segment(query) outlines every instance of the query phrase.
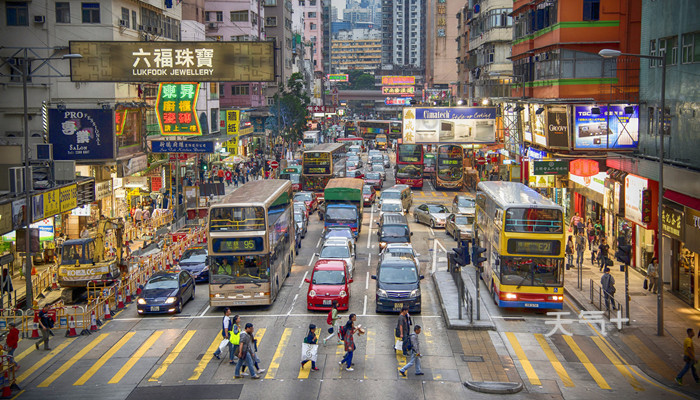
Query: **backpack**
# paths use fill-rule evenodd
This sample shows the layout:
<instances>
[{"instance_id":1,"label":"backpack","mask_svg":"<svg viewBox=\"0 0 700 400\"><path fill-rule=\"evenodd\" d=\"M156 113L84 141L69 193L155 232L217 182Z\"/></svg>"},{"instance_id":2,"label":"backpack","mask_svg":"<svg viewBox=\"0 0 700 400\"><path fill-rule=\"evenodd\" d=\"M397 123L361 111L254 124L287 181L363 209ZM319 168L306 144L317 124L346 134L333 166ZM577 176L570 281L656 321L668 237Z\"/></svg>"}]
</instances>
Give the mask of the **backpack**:
<instances>
[{"instance_id":1,"label":"backpack","mask_svg":"<svg viewBox=\"0 0 700 400\"><path fill-rule=\"evenodd\" d=\"M328 314L327 317L327 324L329 325L333 325L332 311L334 311L331 309Z\"/></svg>"},{"instance_id":2,"label":"backpack","mask_svg":"<svg viewBox=\"0 0 700 400\"><path fill-rule=\"evenodd\" d=\"M410 335L409 337L404 343L404 347L405 351L409 352L411 351L413 347L412 344L412 340Z\"/></svg>"},{"instance_id":3,"label":"backpack","mask_svg":"<svg viewBox=\"0 0 700 400\"><path fill-rule=\"evenodd\" d=\"M346 330L346 325L342 325L339 330L341 337L341 338L345 339L347 328Z\"/></svg>"}]
</instances>

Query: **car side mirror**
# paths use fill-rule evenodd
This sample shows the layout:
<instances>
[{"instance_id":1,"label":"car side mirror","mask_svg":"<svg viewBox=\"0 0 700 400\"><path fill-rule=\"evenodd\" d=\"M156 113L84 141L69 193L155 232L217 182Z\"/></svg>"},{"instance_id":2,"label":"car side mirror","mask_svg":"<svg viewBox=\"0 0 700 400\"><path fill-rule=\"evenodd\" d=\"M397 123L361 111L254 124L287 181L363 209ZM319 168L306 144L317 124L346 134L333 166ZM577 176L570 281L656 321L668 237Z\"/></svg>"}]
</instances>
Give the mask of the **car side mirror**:
<instances>
[{"instance_id":1,"label":"car side mirror","mask_svg":"<svg viewBox=\"0 0 700 400\"><path fill-rule=\"evenodd\" d=\"M312 283L311 282L309 278L305 278L304 281L304 282L308 283Z\"/></svg>"},{"instance_id":2,"label":"car side mirror","mask_svg":"<svg viewBox=\"0 0 700 400\"><path fill-rule=\"evenodd\" d=\"M425 277L424 275L420 275L419 277L422 281Z\"/></svg>"},{"instance_id":3,"label":"car side mirror","mask_svg":"<svg viewBox=\"0 0 700 400\"><path fill-rule=\"evenodd\" d=\"M413 232L412 233L411 231L410 236L413 236Z\"/></svg>"},{"instance_id":4,"label":"car side mirror","mask_svg":"<svg viewBox=\"0 0 700 400\"><path fill-rule=\"evenodd\" d=\"M371 275L371 279L376 280L377 279L377 275Z\"/></svg>"},{"instance_id":5,"label":"car side mirror","mask_svg":"<svg viewBox=\"0 0 700 400\"><path fill-rule=\"evenodd\" d=\"M348 282L348 284L353 283L353 279L349 279Z\"/></svg>"}]
</instances>

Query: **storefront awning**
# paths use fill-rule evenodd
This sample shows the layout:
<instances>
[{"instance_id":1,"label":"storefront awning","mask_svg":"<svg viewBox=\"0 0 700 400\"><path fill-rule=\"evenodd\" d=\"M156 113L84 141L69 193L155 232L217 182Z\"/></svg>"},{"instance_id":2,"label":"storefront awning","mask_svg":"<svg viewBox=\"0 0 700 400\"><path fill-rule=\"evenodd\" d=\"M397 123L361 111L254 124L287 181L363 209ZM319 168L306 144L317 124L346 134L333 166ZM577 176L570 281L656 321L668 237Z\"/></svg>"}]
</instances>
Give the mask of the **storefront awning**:
<instances>
[{"instance_id":1,"label":"storefront awning","mask_svg":"<svg viewBox=\"0 0 700 400\"><path fill-rule=\"evenodd\" d=\"M666 189L664 192L664 198L666 199L685 206L696 210L700 210L700 199L695 198L676 192L672 190Z\"/></svg>"}]
</instances>

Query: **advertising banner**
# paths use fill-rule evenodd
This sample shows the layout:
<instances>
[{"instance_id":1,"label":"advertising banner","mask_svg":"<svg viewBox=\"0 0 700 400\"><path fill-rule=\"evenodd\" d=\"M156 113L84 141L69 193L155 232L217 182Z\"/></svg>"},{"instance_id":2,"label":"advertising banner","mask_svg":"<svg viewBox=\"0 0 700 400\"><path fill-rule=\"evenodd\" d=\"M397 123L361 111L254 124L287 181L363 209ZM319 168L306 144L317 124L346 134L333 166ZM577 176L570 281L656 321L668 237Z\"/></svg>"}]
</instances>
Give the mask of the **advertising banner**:
<instances>
[{"instance_id":1,"label":"advertising banner","mask_svg":"<svg viewBox=\"0 0 700 400\"><path fill-rule=\"evenodd\" d=\"M202 135L200 123L196 113L196 106L199 90L199 83L189 82L191 83L163 83L159 85L157 100L157 111L156 113L162 135Z\"/></svg>"},{"instance_id":2,"label":"advertising banner","mask_svg":"<svg viewBox=\"0 0 700 400\"><path fill-rule=\"evenodd\" d=\"M59 214L61 211L59 199L59 189L55 189L43 193L43 198L44 211L43 213L44 217L50 217L54 215Z\"/></svg>"},{"instance_id":3,"label":"advertising banner","mask_svg":"<svg viewBox=\"0 0 700 400\"><path fill-rule=\"evenodd\" d=\"M630 221L641 226L646 227L651 221L651 194L648 188L648 179L629 174L625 178L625 218Z\"/></svg>"},{"instance_id":4,"label":"advertising banner","mask_svg":"<svg viewBox=\"0 0 700 400\"><path fill-rule=\"evenodd\" d=\"M61 213L69 211L77 207L77 186L74 184L63 188L59 188L59 195L60 211ZM45 216L48 217L48 215Z\"/></svg>"},{"instance_id":5,"label":"advertising banner","mask_svg":"<svg viewBox=\"0 0 700 400\"><path fill-rule=\"evenodd\" d=\"M387 95L413 96L415 93L415 86L382 86L382 94Z\"/></svg>"},{"instance_id":6,"label":"advertising banner","mask_svg":"<svg viewBox=\"0 0 700 400\"><path fill-rule=\"evenodd\" d=\"M598 174L591 176L580 176L570 172L569 175L569 180L592 190L597 193L605 195L605 180L607 177L607 172L599 172Z\"/></svg>"},{"instance_id":7,"label":"advertising banner","mask_svg":"<svg viewBox=\"0 0 700 400\"><path fill-rule=\"evenodd\" d=\"M238 110L226 110L226 131L227 135L238 135L239 129L240 117L239 119L240 111Z\"/></svg>"},{"instance_id":8,"label":"advertising banner","mask_svg":"<svg viewBox=\"0 0 700 400\"><path fill-rule=\"evenodd\" d=\"M566 107L559 107L551 106L546 108L546 137L547 147L552 148L569 149L569 121Z\"/></svg>"},{"instance_id":9,"label":"advertising banner","mask_svg":"<svg viewBox=\"0 0 700 400\"><path fill-rule=\"evenodd\" d=\"M668 235L668 236L680 241L684 241L684 232L683 215L683 211L677 210L671 207L663 205L662 214L662 226L664 234Z\"/></svg>"},{"instance_id":10,"label":"advertising banner","mask_svg":"<svg viewBox=\"0 0 700 400\"><path fill-rule=\"evenodd\" d=\"M44 207L43 200L44 198L42 194L32 195L32 218L33 222L44 219Z\"/></svg>"},{"instance_id":11,"label":"advertising banner","mask_svg":"<svg viewBox=\"0 0 700 400\"><path fill-rule=\"evenodd\" d=\"M533 161L533 175L565 175L569 173L569 161L555 161L552 160L548 161Z\"/></svg>"},{"instance_id":12,"label":"advertising banner","mask_svg":"<svg viewBox=\"0 0 700 400\"><path fill-rule=\"evenodd\" d=\"M82 161L95 160L105 160L114 159L114 135L113 114L112 110L96 109L69 109L65 110L49 109L49 141L53 146L53 156L55 160L78 160Z\"/></svg>"},{"instance_id":13,"label":"advertising banner","mask_svg":"<svg viewBox=\"0 0 700 400\"><path fill-rule=\"evenodd\" d=\"M403 143L491 143L495 142L495 129L496 107L428 108L403 108Z\"/></svg>"},{"instance_id":14,"label":"advertising banner","mask_svg":"<svg viewBox=\"0 0 700 400\"><path fill-rule=\"evenodd\" d=\"M275 60L274 41L218 42L214 41L198 42L154 42L141 41L137 42L119 41L70 41L70 53L83 55L81 59L71 59L71 80L75 82L187 82L191 81L204 82L275 82Z\"/></svg>"},{"instance_id":15,"label":"advertising banner","mask_svg":"<svg viewBox=\"0 0 700 400\"><path fill-rule=\"evenodd\" d=\"M385 105L396 105L407 106L411 105L411 100L413 100L414 99L410 97L406 97L402 98L403 97L395 98L387 97L385 100Z\"/></svg>"},{"instance_id":16,"label":"advertising banner","mask_svg":"<svg viewBox=\"0 0 700 400\"><path fill-rule=\"evenodd\" d=\"M638 146L639 128L639 111L638 106L617 105L605 106L598 106L601 114L594 114L592 109L597 107L589 104L588 106L574 106L574 149L634 149ZM626 109L633 112L627 114Z\"/></svg>"},{"instance_id":17,"label":"advertising banner","mask_svg":"<svg viewBox=\"0 0 700 400\"><path fill-rule=\"evenodd\" d=\"M327 77L329 81L338 82L348 82L349 78L350 77L346 74L328 74Z\"/></svg>"},{"instance_id":18,"label":"advertising banner","mask_svg":"<svg viewBox=\"0 0 700 400\"><path fill-rule=\"evenodd\" d=\"M414 76L382 76L382 85L388 85L386 86L395 85L415 85L416 81Z\"/></svg>"},{"instance_id":19,"label":"advertising banner","mask_svg":"<svg viewBox=\"0 0 700 400\"><path fill-rule=\"evenodd\" d=\"M530 113L532 120L532 139L534 143L547 148L547 137L545 133L546 126L545 115L543 111L538 114L535 111L539 109L540 106L533 105L529 105L530 109Z\"/></svg>"},{"instance_id":20,"label":"advertising banner","mask_svg":"<svg viewBox=\"0 0 700 400\"><path fill-rule=\"evenodd\" d=\"M152 148L151 153L214 153L214 142L204 142L168 140L156 141L151 141Z\"/></svg>"}]
</instances>

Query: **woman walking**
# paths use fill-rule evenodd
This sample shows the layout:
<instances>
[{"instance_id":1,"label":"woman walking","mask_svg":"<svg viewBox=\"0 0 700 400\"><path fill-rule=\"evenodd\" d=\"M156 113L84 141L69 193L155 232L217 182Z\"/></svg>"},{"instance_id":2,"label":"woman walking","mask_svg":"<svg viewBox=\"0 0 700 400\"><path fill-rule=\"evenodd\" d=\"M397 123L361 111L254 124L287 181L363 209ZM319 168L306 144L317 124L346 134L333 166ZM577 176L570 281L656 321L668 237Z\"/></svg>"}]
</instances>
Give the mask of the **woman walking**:
<instances>
[{"instance_id":1,"label":"woman walking","mask_svg":"<svg viewBox=\"0 0 700 400\"><path fill-rule=\"evenodd\" d=\"M336 334L338 338L338 344L342 344L342 337L340 331L340 317L338 311L338 304L337 300L333 300L332 304L332 308L327 319L327 322L330 321L329 335L323 339L323 344L325 345L328 339L332 338Z\"/></svg>"},{"instance_id":2,"label":"woman walking","mask_svg":"<svg viewBox=\"0 0 700 400\"><path fill-rule=\"evenodd\" d=\"M343 363L346 363L346 371L355 371L352 367L352 363L353 353L356 347L354 343L354 339L353 336L356 330L354 323L356 319L356 314L352 313L354 314L350 314L348 321L342 329L343 338L345 345L345 349L346 353L342 360L338 363L342 366Z\"/></svg>"},{"instance_id":3,"label":"woman walking","mask_svg":"<svg viewBox=\"0 0 700 400\"><path fill-rule=\"evenodd\" d=\"M311 345L317 345L317 339L315 331L316 331L316 327L313 323L309 325L309 330L306 336L303 341L304 344ZM301 362L301 367L303 368L305 364L309 361L311 361L311 371L317 371L319 370L316 366L315 356L313 356L309 358L304 358ZM307 356L306 352L303 357Z\"/></svg>"}]
</instances>

